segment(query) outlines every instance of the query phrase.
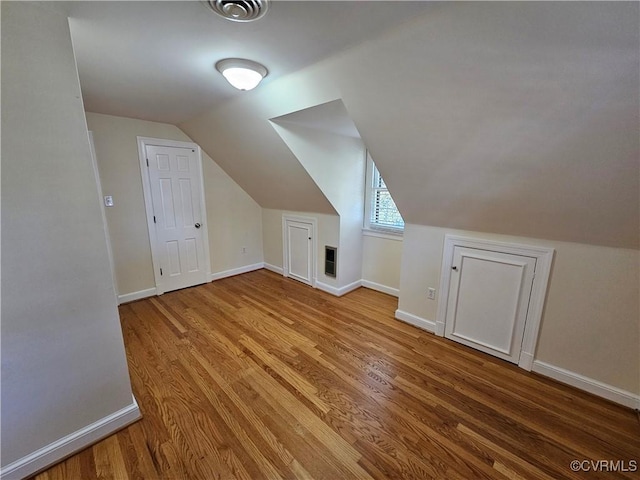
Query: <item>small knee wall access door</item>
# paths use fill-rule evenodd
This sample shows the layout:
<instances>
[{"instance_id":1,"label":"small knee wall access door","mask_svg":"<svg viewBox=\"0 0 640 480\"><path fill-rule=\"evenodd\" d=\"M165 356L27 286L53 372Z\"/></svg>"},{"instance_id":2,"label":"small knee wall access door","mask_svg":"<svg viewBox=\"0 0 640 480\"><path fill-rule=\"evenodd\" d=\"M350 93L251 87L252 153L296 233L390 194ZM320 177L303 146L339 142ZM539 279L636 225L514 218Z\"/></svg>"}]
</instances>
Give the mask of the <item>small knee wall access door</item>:
<instances>
[{"instance_id":1,"label":"small knee wall access door","mask_svg":"<svg viewBox=\"0 0 640 480\"><path fill-rule=\"evenodd\" d=\"M315 286L315 239L315 222L311 219L307 219L304 217L295 217L283 216L283 272L285 277L290 277L308 285Z\"/></svg>"},{"instance_id":2,"label":"small knee wall access door","mask_svg":"<svg viewBox=\"0 0 640 480\"><path fill-rule=\"evenodd\" d=\"M437 326L437 333L450 339L519 365L527 369L531 368L550 268L553 250L540 247L533 247L457 237L446 236L443 263L442 283Z\"/></svg>"},{"instance_id":3,"label":"small knee wall access door","mask_svg":"<svg viewBox=\"0 0 640 480\"><path fill-rule=\"evenodd\" d=\"M518 364L536 263L535 258L461 247L454 247L454 253L445 326L445 336L451 339L514 363Z\"/></svg>"}]
</instances>

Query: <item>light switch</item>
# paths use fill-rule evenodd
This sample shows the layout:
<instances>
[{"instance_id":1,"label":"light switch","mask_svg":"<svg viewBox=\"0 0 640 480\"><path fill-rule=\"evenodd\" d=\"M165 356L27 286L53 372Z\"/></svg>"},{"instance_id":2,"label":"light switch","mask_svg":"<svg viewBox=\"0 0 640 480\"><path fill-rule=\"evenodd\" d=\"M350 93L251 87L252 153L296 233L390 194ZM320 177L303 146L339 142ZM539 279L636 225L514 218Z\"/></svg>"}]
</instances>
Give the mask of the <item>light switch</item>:
<instances>
[{"instance_id":1,"label":"light switch","mask_svg":"<svg viewBox=\"0 0 640 480\"><path fill-rule=\"evenodd\" d=\"M112 207L114 206L113 197L109 195L110 196L104 196L104 203L106 207Z\"/></svg>"}]
</instances>

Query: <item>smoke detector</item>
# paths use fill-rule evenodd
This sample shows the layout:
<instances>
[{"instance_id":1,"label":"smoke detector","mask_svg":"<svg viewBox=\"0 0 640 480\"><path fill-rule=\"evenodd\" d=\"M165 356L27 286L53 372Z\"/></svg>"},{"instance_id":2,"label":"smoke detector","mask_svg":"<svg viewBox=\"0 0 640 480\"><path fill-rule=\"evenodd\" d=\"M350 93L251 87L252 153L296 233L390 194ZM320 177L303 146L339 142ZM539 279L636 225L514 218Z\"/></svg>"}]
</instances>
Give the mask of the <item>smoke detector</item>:
<instances>
[{"instance_id":1,"label":"smoke detector","mask_svg":"<svg viewBox=\"0 0 640 480\"><path fill-rule=\"evenodd\" d=\"M268 9L269 0L205 0L206 5L217 14L226 19L237 22L249 22L257 20L266 14Z\"/></svg>"}]
</instances>

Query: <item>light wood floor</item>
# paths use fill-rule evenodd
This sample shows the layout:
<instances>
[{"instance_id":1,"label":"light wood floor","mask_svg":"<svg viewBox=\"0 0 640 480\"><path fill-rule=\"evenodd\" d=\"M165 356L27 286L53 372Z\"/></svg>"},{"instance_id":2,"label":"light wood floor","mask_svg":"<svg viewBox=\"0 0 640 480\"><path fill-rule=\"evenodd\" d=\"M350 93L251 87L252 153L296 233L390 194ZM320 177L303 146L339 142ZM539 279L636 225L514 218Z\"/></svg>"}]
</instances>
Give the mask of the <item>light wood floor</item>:
<instances>
[{"instance_id":1,"label":"light wood floor","mask_svg":"<svg viewBox=\"0 0 640 480\"><path fill-rule=\"evenodd\" d=\"M37 476L37 480L62 479L253 479L306 478L327 479L480 479L639 478L638 473L571 472L571 460L640 460L640 425L635 412L527 372L502 361L435 336L394 319L395 298L362 288L339 299L264 270L258 271L120 306L120 312L134 392L145 417L139 422Z\"/></svg>"}]
</instances>

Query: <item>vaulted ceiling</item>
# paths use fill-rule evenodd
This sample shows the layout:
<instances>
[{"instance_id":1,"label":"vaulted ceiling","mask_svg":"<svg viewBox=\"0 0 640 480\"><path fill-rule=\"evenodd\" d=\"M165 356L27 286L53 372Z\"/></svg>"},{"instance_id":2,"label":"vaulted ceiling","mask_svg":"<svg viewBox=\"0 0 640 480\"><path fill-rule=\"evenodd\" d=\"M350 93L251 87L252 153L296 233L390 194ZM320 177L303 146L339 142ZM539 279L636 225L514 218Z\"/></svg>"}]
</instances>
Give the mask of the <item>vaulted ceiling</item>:
<instances>
[{"instance_id":1,"label":"vaulted ceiling","mask_svg":"<svg viewBox=\"0 0 640 480\"><path fill-rule=\"evenodd\" d=\"M267 84L284 75L300 69L381 33L433 8L427 2L297 1L272 1L266 15L258 21L247 23L231 22L213 13L202 0L159 1L86 1L53 2L70 16L70 24L86 108L91 111L175 124L185 120L239 94L215 71L214 64L219 60L230 57L249 58L263 63L268 69Z\"/></svg>"},{"instance_id":2,"label":"vaulted ceiling","mask_svg":"<svg viewBox=\"0 0 640 480\"><path fill-rule=\"evenodd\" d=\"M96 6L74 7L80 18L71 22L87 110L177 123L263 207L305 211L332 212L325 197L271 126L268 120L340 98L381 171L407 223L638 249L640 228L639 3L535 2L531 3L315 2L277 2L267 16L249 28L213 18L199 2L190 6L201 13L176 8L160 30L153 12L145 23L123 20L126 32L100 24L108 15L86 13ZM255 92L232 92L211 68L214 58L203 53L207 45L218 40L222 46L220 56L246 56L262 62L274 73ZM135 63L184 73L170 79L149 73L146 88L136 82ZM213 26L196 46L184 43L190 27L199 32L205 17ZM201 64L202 71L193 75L184 68L184 59ZM281 21L301 23L280 36ZM160 112L168 107L178 112L171 119ZM333 44L328 39L345 31L350 33ZM303 45L297 53L289 43ZM360 17L371 20L363 28Z\"/></svg>"}]
</instances>

